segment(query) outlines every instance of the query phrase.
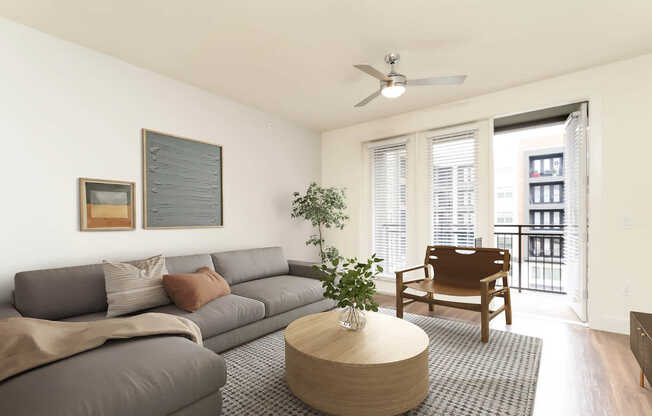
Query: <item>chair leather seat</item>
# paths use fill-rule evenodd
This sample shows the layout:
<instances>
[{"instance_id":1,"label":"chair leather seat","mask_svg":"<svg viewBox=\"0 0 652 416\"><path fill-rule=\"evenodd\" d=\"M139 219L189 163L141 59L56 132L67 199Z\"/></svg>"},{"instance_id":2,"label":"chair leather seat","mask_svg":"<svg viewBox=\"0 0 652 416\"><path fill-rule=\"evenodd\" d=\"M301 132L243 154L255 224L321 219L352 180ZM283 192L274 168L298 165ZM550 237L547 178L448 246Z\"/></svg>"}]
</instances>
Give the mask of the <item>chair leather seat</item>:
<instances>
[{"instance_id":1,"label":"chair leather seat","mask_svg":"<svg viewBox=\"0 0 652 416\"><path fill-rule=\"evenodd\" d=\"M419 282L409 282L404 284L406 287L424 292L453 296L481 296L481 292L480 288L471 288L455 286L440 282L433 279L426 279Z\"/></svg>"}]
</instances>

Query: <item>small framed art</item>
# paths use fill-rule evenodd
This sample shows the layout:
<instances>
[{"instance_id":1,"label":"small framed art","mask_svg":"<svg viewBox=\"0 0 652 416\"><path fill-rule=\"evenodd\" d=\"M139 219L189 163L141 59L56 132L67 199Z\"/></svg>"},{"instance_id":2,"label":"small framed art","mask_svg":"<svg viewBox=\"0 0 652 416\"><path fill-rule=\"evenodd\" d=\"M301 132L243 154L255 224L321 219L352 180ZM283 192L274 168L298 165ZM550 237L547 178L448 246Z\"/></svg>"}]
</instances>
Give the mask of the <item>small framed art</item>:
<instances>
[{"instance_id":1,"label":"small framed art","mask_svg":"<svg viewBox=\"0 0 652 416\"><path fill-rule=\"evenodd\" d=\"M130 182L83 178L79 178L80 192L80 231L108 231L131 230L135 229L135 182Z\"/></svg>"}]
</instances>

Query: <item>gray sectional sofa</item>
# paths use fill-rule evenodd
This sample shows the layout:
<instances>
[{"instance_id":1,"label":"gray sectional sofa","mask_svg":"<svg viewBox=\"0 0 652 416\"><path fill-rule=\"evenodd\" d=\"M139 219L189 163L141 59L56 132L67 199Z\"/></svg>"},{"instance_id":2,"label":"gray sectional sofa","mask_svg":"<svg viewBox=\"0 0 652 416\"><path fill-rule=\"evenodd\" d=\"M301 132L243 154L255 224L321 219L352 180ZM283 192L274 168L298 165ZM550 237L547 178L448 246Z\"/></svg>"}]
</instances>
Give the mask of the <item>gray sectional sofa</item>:
<instances>
[{"instance_id":1,"label":"gray sectional sofa","mask_svg":"<svg viewBox=\"0 0 652 416\"><path fill-rule=\"evenodd\" d=\"M111 341L99 348L17 375L0 383L0 415L68 415L118 415L122 416L163 415L187 416L220 415L221 408L220 388L227 383L225 361L218 353L282 328L299 317L333 308L335 303L323 297L318 274L305 262L287 261L280 247L273 247L165 258L169 273L188 273L207 266L222 275L230 285L232 294L214 300L193 313L186 312L171 304L148 310L182 316L194 321L202 331L204 348L182 337L162 336ZM88 321L104 319L107 307L102 264L16 273L13 305L0 305L0 319L17 316L66 321Z\"/></svg>"}]
</instances>

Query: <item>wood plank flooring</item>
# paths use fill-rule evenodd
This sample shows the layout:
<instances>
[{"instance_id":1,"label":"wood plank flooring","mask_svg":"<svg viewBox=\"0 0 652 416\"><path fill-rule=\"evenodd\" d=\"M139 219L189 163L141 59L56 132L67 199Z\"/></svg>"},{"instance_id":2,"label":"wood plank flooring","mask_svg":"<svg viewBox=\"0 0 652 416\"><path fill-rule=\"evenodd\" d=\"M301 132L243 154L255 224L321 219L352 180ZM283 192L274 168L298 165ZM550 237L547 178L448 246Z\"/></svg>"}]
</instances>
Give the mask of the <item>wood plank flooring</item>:
<instances>
[{"instance_id":1,"label":"wood plank flooring","mask_svg":"<svg viewBox=\"0 0 652 416\"><path fill-rule=\"evenodd\" d=\"M543 338L543 349L534 412L534 416L581 415L604 416L621 415L628 416L652 415L652 390L648 382L643 390L639 385L640 370L629 348L628 336L589 329L585 326L552 319L540 318L525 314L519 315L518 310L514 310L513 325L505 325L504 315L497 316L491 323L491 329L503 330ZM414 303L405 307L405 312L430 316L434 316L471 322L479 325L479 313L437 306L434 312L429 312L426 304ZM376 300L382 307L395 309L395 296L376 294Z\"/></svg>"}]
</instances>

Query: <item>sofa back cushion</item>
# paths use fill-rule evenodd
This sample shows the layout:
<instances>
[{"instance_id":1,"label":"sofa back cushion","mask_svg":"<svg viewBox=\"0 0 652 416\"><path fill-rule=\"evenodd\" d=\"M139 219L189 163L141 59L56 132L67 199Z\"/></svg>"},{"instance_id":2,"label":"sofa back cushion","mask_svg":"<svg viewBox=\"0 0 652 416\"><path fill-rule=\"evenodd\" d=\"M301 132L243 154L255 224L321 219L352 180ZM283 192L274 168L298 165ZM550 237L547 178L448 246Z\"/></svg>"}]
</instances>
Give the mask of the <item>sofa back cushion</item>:
<instances>
[{"instance_id":1,"label":"sofa back cushion","mask_svg":"<svg viewBox=\"0 0 652 416\"><path fill-rule=\"evenodd\" d=\"M193 273L200 268L207 267L211 270L215 271L210 254L199 254L197 255L188 255L182 256L166 257L166 266L169 274L174 274Z\"/></svg>"},{"instance_id":2,"label":"sofa back cushion","mask_svg":"<svg viewBox=\"0 0 652 416\"><path fill-rule=\"evenodd\" d=\"M289 273L289 266L281 247L268 247L261 248L213 253L212 257L215 269L230 285L271 276L284 275Z\"/></svg>"},{"instance_id":3,"label":"sofa back cushion","mask_svg":"<svg viewBox=\"0 0 652 416\"><path fill-rule=\"evenodd\" d=\"M16 308L23 316L42 319L56 320L81 315L107 311L105 280L102 264L89 265L21 272L15 274L14 304ZM166 257L166 265L169 273L190 273L202 267L208 267L214 271L212 259L209 254Z\"/></svg>"},{"instance_id":4,"label":"sofa back cushion","mask_svg":"<svg viewBox=\"0 0 652 416\"><path fill-rule=\"evenodd\" d=\"M15 275L14 301L17 310L25 317L54 320L95 312L106 311L107 306L104 274L102 264L89 265L21 272Z\"/></svg>"}]
</instances>

